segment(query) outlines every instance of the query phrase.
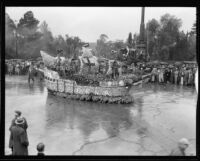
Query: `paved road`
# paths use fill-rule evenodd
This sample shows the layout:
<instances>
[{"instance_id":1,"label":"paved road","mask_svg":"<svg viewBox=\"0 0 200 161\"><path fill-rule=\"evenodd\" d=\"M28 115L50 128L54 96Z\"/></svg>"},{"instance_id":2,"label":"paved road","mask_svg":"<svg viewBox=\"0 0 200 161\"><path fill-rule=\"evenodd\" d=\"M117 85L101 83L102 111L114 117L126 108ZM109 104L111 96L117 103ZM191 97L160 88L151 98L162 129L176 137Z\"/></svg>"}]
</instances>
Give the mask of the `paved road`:
<instances>
[{"instance_id":1,"label":"paved road","mask_svg":"<svg viewBox=\"0 0 200 161\"><path fill-rule=\"evenodd\" d=\"M23 114L27 119L29 125L28 134L30 143L29 150L30 155L36 155L36 144L43 141L46 146L46 154L49 155L167 155L176 145L176 141L183 137L189 138L191 144L186 153L193 153L196 155L196 107L197 95L194 88L184 87L172 85L153 85L149 84L132 88L131 92L134 98L134 105L111 105L99 104L67 100L48 95L43 83L37 82L33 85L27 85L27 77L17 76L6 78L6 107L5 111L6 125L5 137L6 154L11 153L8 148L9 131L8 129L11 121L14 116L14 110L21 110Z\"/></svg>"}]
</instances>

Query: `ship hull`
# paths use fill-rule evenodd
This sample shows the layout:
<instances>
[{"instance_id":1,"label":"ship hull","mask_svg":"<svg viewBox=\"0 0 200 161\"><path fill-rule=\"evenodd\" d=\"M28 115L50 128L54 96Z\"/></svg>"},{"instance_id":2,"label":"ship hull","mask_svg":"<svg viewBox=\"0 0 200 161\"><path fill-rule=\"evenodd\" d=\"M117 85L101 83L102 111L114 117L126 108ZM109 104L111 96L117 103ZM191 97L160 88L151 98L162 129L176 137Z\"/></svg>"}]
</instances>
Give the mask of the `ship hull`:
<instances>
[{"instance_id":1,"label":"ship hull","mask_svg":"<svg viewBox=\"0 0 200 161\"><path fill-rule=\"evenodd\" d=\"M116 86L107 87L95 86L88 86L78 85L75 81L64 79L49 77L47 73L46 75L47 70L43 73L45 73L45 84L50 94L61 96L65 98L76 99L76 100L87 101L91 101L105 103L132 103L132 98L129 93L130 87L128 87L122 86L124 87ZM52 72L49 69L48 72Z\"/></svg>"}]
</instances>

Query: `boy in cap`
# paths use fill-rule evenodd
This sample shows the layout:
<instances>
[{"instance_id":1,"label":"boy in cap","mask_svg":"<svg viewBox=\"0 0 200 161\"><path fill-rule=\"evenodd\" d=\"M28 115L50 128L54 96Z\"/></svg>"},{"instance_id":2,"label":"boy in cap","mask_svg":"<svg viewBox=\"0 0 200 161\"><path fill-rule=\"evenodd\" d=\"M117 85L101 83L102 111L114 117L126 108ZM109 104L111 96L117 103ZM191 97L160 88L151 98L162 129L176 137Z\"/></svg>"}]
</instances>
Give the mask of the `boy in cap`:
<instances>
[{"instance_id":1,"label":"boy in cap","mask_svg":"<svg viewBox=\"0 0 200 161\"><path fill-rule=\"evenodd\" d=\"M176 149L172 150L170 156L186 156L185 151L189 146L189 141L185 138L181 138L183 139L180 139L178 143L178 147Z\"/></svg>"},{"instance_id":2,"label":"boy in cap","mask_svg":"<svg viewBox=\"0 0 200 161\"><path fill-rule=\"evenodd\" d=\"M39 143L37 146L37 150L38 152L37 156L44 156L45 154L44 153L45 145L43 143Z\"/></svg>"}]
</instances>

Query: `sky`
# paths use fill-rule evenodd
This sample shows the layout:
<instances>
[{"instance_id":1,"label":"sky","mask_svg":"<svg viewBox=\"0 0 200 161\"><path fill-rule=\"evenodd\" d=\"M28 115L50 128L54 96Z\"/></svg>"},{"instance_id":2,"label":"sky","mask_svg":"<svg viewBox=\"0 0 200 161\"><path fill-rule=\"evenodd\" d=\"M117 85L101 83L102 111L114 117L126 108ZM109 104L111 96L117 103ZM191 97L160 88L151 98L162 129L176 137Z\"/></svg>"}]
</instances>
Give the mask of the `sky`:
<instances>
[{"instance_id":1,"label":"sky","mask_svg":"<svg viewBox=\"0 0 200 161\"><path fill-rule=\"evenodd\" d=\"M139 33L139 31L141 20L141 7L6 7L6 11L12 19L18 22L21 17L28 11L32 11L34 13L34 17L41 22L46 21L54 37L60 35L64 36L67 34L70 36L78 36L81 40L89 42L94 42L98 39L101 34L106 34L111 41L120 40L126 40L128 36L129 32L133 33ZM183 27L179 28L185 32L190 31L193 24L196 20L196 7L145 7L145 23L154 18L159 21L161 16L167 13L173 15L182 20L182 26Z\"/></svg>"}]
</instances>

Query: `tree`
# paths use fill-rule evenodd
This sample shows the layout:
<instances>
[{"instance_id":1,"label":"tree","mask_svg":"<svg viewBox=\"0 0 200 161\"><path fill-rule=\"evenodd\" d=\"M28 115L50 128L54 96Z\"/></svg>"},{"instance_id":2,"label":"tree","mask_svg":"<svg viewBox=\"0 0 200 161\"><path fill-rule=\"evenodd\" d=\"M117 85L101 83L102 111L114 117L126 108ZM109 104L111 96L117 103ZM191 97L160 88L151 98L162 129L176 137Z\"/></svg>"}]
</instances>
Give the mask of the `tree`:
<instances>
[{"instance_id":1,"label":"tree","mask_svg":"<svg viewBox=\"0 0 200 161\"><path fill-rule=\"evenodd\" d=\"M164 14L166 15L161 16L160 22L160 26L161 26L159 31L158 32L157 37L158 35L158 53L162 54L165 53L165 54L164 58L163 55L159 55L159 58L166 59L168 54L168 59L173 57L172 55L176 54L172 52L172 51L176 52L177 51L172 49L177 47L175 46L177 45L173 45L173 44L177 43L179 36L179 28L181 27L182 23L181 19L179 19L174 16L169 14Z\"/></svg>"},{"instance_id":2,"label":"tree","mask_svg":"<svg viewBox=\"0 0 200 161\"><path fill-rule=\"evenodd\" d=\"M108 38L108 36L104 34L101 34L98 40L97 41L96 52L97 50L97 56L102 57L100 56L107 58L109 58L109 55L111 51L109 45L110 44L106 42Z\"/></svg>"},{"instance_id":3,"label":"tree","mask_svg":"<svg viewBox=\"0 0 200 161\"><path fill-rule=\"evenodd\" d=\"M196 60L196 53L197 55L196 48L196 34L189 34L188 38L187 36L188 42L188 59L191 60Z\"/></svg>"},{"instance_id":4,"label":"tree","mask_svg":"<svg viewBox=\"0 0 200 161\"><path fill-rule=\"evenodd\" d=\"M128 36L127 42L127 46L131 48L133 47L133 42L132 35L131 31Z\"/></svg>"},{"instance_id":5,"label":"tree","mask_svg":"<svg viewBox=\"0 0 200 161\"><path fill-rule=\"evenodd\" d=\"M5 57L8 58L14 58L15 56L15 45L16 41L15 40L14 31L16 30L16 26L15 26L14 22L6 12L5 19Z\"/></svg>"},{"instance_id":6,"label":"tree","mask_svg":"<svg viewBox=\"0 0 200 161\"><path fill-rule=\"evenodd\" d=\"M18 30L18 32L25 36L27 36L34 35L36 32L38 28L39 20L37 20L34 16L33 12L31 11L29 11L25 13L23 17L19 20L19 22L17 26Z\"/></svg>"},{"instance_id":7,"label":"tree","mask_svg":"<svg viewBox=\"0 0 200 161\"><path fill-rule=\"evenodd\" d=\"M153 19L149 21L148 21L146 30L147 38L147 47L148 53L152 59L153 59L157 58L156 53L157 52L156 49L157 51L156 47L157 39L156 39L158 32L160 28L160 25L158 21L154 19Z\"/></svg>"},{"instance_id":8,"label":"tree","mask_svg":"<svg viewBox=\"0 0 200 161\"><path fill-rule=\"evenodd\" d=\"M191 34L196 34L196 21L195 24L194 22L191 30Z\"/></svg>"},{"instance_id":9,"label":"tree","mask_svg":"<svg viewBox=\"0 0 200 161\"><path fill-rule=\"evenodd\" d=\"M18 48L19 58L25 58L36 57L40 56L39 48L40 50L41 48L41 44L40 39L42 35L42 33L38 31L38 28L39 20L36 19L32 11L27 11L29 12L26 12L17 25L16 31L18 36L15 38L17 38L17 42Z\"/></svg>"},{"instance_id":10,"label":"tree","mask_svg":"<svg viewBox=\"0 0 200 161\"><path fill-rule=\"evenodd\" d=\"M54 39L50 30L48 27L48 25L45 20L40 26L41 27L39 27L42 34L41 41L40 39L41 43L42 49L43 50L51 52L52 51L53 39Z\"/></svg>"},{"instance_id":11,"label":"tree","mask_svg":"<svg viewBox=\"0 0 200 161\"><path fill-rule=\"evenodd\" d=\"M71 57L72 56L76 58L78 55L79 53L80 55L79 51L84 43L79 37L75 36L76 37L71 36L71 37L68 35L66 35L66 41L65 39L66 47L66 55L67 57Z\"/></svg>"}]
</instances>

